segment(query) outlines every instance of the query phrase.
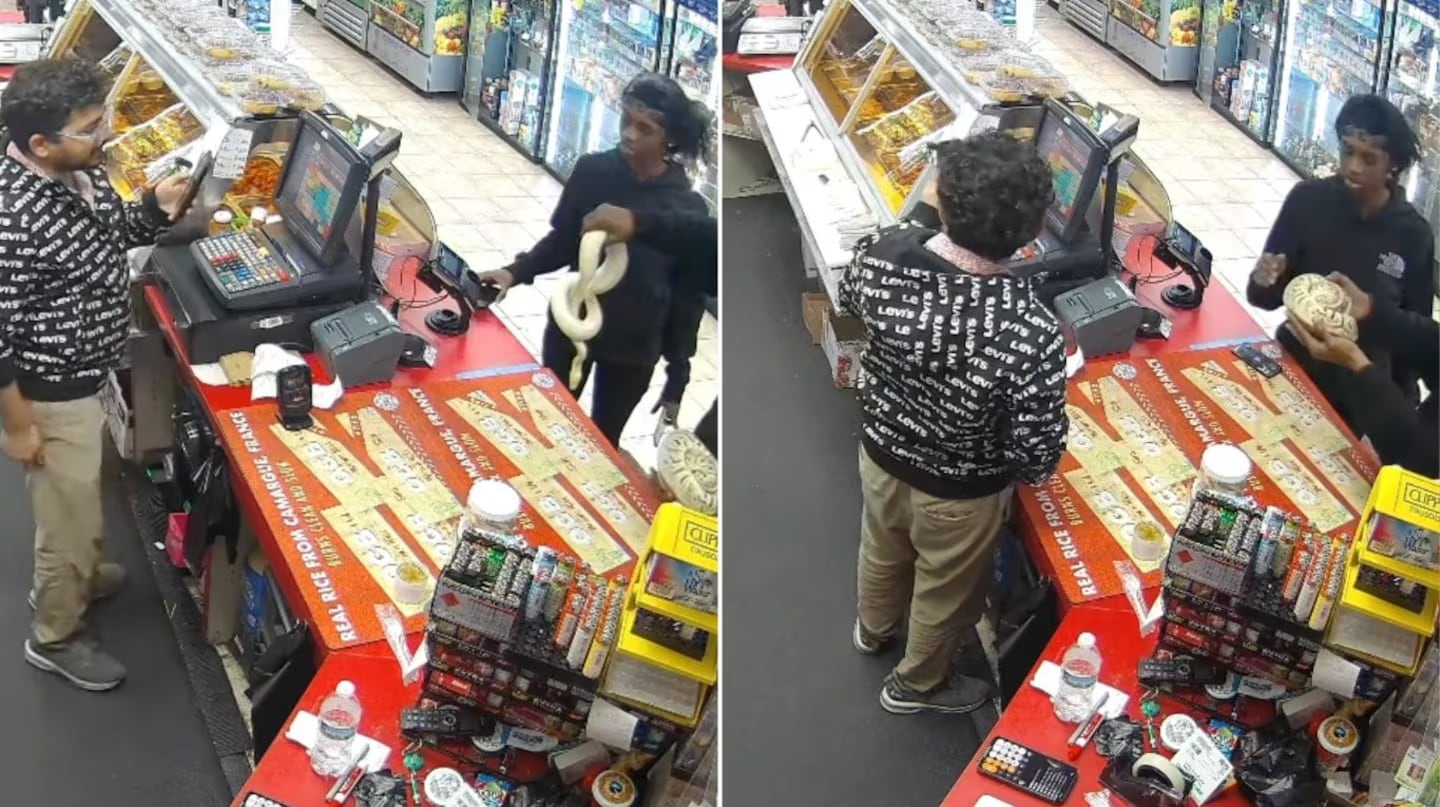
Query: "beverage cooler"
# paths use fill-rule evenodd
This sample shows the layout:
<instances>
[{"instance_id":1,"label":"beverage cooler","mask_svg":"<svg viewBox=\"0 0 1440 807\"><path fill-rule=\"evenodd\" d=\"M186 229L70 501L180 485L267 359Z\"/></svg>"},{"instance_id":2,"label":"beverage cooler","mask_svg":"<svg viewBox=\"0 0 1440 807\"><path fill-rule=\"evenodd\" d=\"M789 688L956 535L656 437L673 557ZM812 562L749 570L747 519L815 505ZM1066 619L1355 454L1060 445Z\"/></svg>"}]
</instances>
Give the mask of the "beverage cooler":
<instances>
[{"instance_id":1,"label":"beverage cooler","mask_svg":"<svg viewBox=\"0 0 1440 807\"><path fill-rule=\"evenodd\" d=\"M1200 0L1111 0L1105 42L1159 82L1193 82L1196 77L1201 14Z\"/></svg>"},{"instance_id":2,"label":"beverage cooler","mask_svg":"<svg viewBox=\"0 0 1440 807\"><path fill-rule=\"evenodd\" d=\"M470 13L471 25L467 44L461 105L526 156L539 160L547 99L549 94L558 7L556 0L473 0Z\"/></svg>"},{"instance_id":3,"label":"beverage cooler","mask_svg":"<svg viewBox=\"0 0 1440 807\"><path fill-rule=\"evenodd\" d=\"M1421 156L1406 178L1407 197L1440 234L1440 94L1437 90L1437 62L1440 58L1435 42L1440 33L1440 2L1429 0L1414 3L1401 0L1395 10L1390 62L1386 74L1385 95L1403 111L1419 137Z\"/></svg>"},{"instance_id":4,"label":"beverage cooler","mask_svg":"<svg viewBox=\"0 0 1440 807\"><path fill-rule=\"evenodd\" d=\"M1284 43L1279 71L1273 142L1278 155L1304 177L1331 176L1338 167L1338 141L1334 132L1335 119L1344 101L1352 95L1376 92L1384 50L1382 33L1387 28L1387 11L1377 0L1288 0L1282 32Z\"/></svg>"},{"instance_id":5,"label":"beverage cooler","mask_svg":"<svg viewBox=\"0 0 1440 807\"><path fill-rule=\"evenodd\" d=\"M460 91L469 18L469 0L370 0L370 23L366 39L366 51L419 90L426 93L455 92Z\"/></svg>"},{"instance_id":6,"label":"beverage cooler","mask_svg":"<svg viewBox=\"0 0 1440 807\"><path fill-rule=\"evenodd\" d=\"M1201 36L1195 93L1215 111L1262 144L1268 144L1272 134L1283 0L1204 0L1202 9Z\"/></svg>"},{"instance_id":7,"label":"beverage cooler","mask_svg":"<svg viewBox=\"0 0 1440 807\"><path fill-rule=\"evenodd\" d=\"M661 0L569 0L560 3L559 24L555 47L555 83L545 102L546 135L543 156L546 166L561 178L567 178L579 156L616 147L620 138L621 95L628 82L639 73L659 69L662 22Z\"/></svg>"},{"instance_id":8,"label":"beverage cooler","mask_svg":"<svg viewBox=\"0 0 1440 807\"><path fill-rule=\"evenodd\" d=\"M714 0L672 0L666 8L661 36L663 70L680 84L691 98L704 104L712 111L719 109L719 74L716 70L718 39L717 7ZM718 203L718 173L713 143L695 170L696 188L713 206Z\"/></svg>"},{"instance_id":9,"label":"beverage cooler","mask_svg":"<svg viewBox=\"0 0 1440 807\"><path fill-rule=\"evenodd\" d=\"M368 0L317 0L316 9L316 16L323 26L340 38L356 48L364 50L367 42L370 12Z\"/></svg>"}]
</instances>

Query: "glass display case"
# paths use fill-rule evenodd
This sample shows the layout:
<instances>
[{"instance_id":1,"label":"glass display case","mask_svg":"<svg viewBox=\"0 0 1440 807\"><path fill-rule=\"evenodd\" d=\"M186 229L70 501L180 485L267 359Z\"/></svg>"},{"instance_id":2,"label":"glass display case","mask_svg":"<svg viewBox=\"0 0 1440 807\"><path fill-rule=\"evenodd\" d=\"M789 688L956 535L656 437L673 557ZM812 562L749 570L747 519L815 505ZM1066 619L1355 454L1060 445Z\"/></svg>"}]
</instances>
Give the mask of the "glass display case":
<instances>
[{"instance_id":1,"label":"glass display case","mask_svg":"<svg viewBox=\"0 0 1440 807\"><path fill-rule=\"evenodd\" d=\"M796 62L796 73L817 112L817 124L833 143L882 220L893 221L912 206L928 163L928 143L1026 116L1037 117L1039 100L1064 96L1068 90L1064 79L1046 62L1026 52L1006 29L986 12L962 9L941 0L840 0L830 3Z\"/></svg>"},{"instance_id":2,"label":"glass display case","mask_svg":"<svg viewBox=\"0 0 1440 807\"><path fill-rule=\"evenodd\" d=\"M561 3L555 61L556 83L547 102L547 132L544 156L546 165L559 176L567 178L579 156L615 147L620 137L620 97L626 85L636 74L659 69L661 24L662 16L659 0L590 0Z\"/></svg>"},{"instance_id":3,"label":"glass display case","mask_svg":"<svg viewBox=\"0 0 1440 807\"><path fill-rule=\"evenodd\" d=\"M422 92L457 92L461 90L469 19L469 0L371 0L366 46L368 52Z\"/></svg>"},{"instance_id":4,"label":"glass display case","mask_svg":"<svg viewBox=\"0 0 1440 807\"><path fill-rule=\"evenodd\" d=\"M1420 142L1420 159L1410 171L1405 180L1409 200L1440 234L1440 211L1440 76L1437 71L1440 55L1436 40L1440 33L1440 3L1428 0L1417 3L1401 0L1396 9L1390 61L1385 89L1386 96L1402 110L1417 134Z\"/></svg>"},{"instance_id":5,"label":"glass display case","mask_svg":"<svg viewBox=\"0 0 1440 807\"><path fill-rule=\"evenodd\" d=\"M461 103L483 123L531 158L539 158L546 105L549 92L557 5L553 0L473 0Z\"/></svg>"},{"instance_id":6,"label":"glass display case","mask_svg":"<svg viewBox=\"0 0 1440 807\"><path fill-rule=\"evenodd\" d=\"M714 0L675 0L667 5L662 28L662 70L679 84L691 98L704 104L711 111L720 107L719 73L716 69L718 42L717 8ZM694 170L697 189L713 207L718 203L718 172L712 147Z\"/></svg>"},{"instance_id":7,"label":"glass display case","mask_svg":"<svg viewBox=\"0 0 1440 807\"><path fill-rule=\"evenodd\" d=\"M1275 93L1276 65L1281 0L1202 0L1199 61L1195 89L1198 96L1214 110L1262 144L1268 144L1271 133Z\"/></svg>"},{"instance_id":8,"label":"glass display case","mask_svg":"<svg viewBox=\"0 0 1440 807\"><path fill-rule=\"evenodd\" d=\"M1106 41L1128 59L1160 82L1190 82L1196 78L1201 15L1200 0L1111 0Z\"/></svg>"},{"instance_id":9,"label":"glass display case","mask_svg":"<svg viewBox=\"0 0 1440 807\"><path fill-rule=\"evenodd\" d=\"M1383 32L1386 24L1386 10L1375 0L1290 0L1287 4L1274 136L1274 146L1280 157L1305 177L1331 176L1337 168L1338 142L1334 133L1334 121L1343 102L1354 95L1374 92L1377 85Z\"/></svg>"},{"instance_id":10,"label":"glass display case","mask_svg":"<svg viewBox=\"0 0 1440 807\"><path fill-rule=\"evenodd\" d=\"M272 205L288 147L297 127L297 112L318 111L347 136L359 138L358 122L327 104L323 92L301 69L283 61L239 21L219 14L208 3L167 0L79 0L51 39L49 55L91 62L114 80L107 104L116 136L106 147L106 169L118 193L132 200L181 158L193 163L203 151L215 155L214 166L202 184L191 213L195 229L202 229L211 211L228 207L240 223L256 205ZM377 253L377 262L406 249L422 254L429 251L437 233L428 205L394 167L388 170L382 202L395 226ZM359 243L359 217L354 222L354 245Z\"/></svg>"}]
</instances>

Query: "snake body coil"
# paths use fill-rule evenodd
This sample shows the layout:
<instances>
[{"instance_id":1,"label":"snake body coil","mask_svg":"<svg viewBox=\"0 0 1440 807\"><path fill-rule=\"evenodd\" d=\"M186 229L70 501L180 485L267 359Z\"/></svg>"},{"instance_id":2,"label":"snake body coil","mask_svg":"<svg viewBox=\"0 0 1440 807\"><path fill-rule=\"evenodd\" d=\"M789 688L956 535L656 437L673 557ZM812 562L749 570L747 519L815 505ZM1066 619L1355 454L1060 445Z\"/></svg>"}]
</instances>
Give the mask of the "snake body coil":
<instances>
[{"instance_id":1,"label":"snake body coil","mask_svg":"<svg viewBox=\"0 0 1440 807\"><path fill-rule=\"evenodd\" d=\"M603 320L598 297L618 286L628 267L628 251L624 244L607 245L605 232L594 231L582 235L577 262L577 272L565 275L550 300L550 310L556 325L575 347L576 355L572 362L568 383L569 388L577 393L583 377L583 367L588 354L588 341L594 339L601 329Z\"/></svg>"}]
</instances>

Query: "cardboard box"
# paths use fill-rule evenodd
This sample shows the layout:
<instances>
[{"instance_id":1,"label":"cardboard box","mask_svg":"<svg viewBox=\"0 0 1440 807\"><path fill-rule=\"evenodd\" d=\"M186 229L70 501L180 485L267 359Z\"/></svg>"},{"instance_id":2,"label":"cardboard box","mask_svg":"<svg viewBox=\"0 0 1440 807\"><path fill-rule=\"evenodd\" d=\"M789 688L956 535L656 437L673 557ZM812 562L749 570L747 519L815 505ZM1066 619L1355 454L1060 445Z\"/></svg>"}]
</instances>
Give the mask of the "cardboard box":
<instances>
[{"instance_id":1,"label":"cardboard box","mask_svg":"<svg viewBox=\"0 0 1440 807\"><path fill-rule=\"evenodd\" d=\"M838 388L854 388L858 382L860 358L866 346L863 327L858 319L827 311L822 342L822 346L830 366L832 379Z\"/></svg>"},{"instance_id":2,"label":"cardboard box","mask_svg":"<svg viewBox=\"0 0 1440 807\"><path fill-rule=\"evenodd\" d=\"M823 292L804 292L802 296L802 319L814 345L821 345L823 340L825 320L830 307L827 295Z\"/></svg>"}]
</instances>

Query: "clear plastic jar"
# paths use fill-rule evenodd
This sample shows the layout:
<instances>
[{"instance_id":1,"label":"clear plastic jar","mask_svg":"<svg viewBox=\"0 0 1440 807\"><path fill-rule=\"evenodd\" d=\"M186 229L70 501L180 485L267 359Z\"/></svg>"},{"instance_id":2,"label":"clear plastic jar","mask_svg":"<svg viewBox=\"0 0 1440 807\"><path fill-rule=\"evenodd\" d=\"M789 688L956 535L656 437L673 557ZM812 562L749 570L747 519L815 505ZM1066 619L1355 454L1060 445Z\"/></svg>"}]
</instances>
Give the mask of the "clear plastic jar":
<instances>
[{"instance_id":1,"label":"clear plastic jar","mask_svg":"<svg viewBox=\"0 0 1440 807\"><path fill-rule=\"evenodd\" d=\"M1243 450L1232 444L1216 444L1207 447L1202 456L1199 474L1194 486L1193 495L1206 490L1239 499L1247 496L1246 485L1252 473L1253 463Z\"/></svg>"},{"instance_id":2,"label":"clear plastic jar","mask_svg":"<svg viewBox=\"0 0 1440 807\"><path fill-rule=\"evenodd\" d=\"M522 499L513 487L500 479L481 479L472 484L467 500L467 513L461 523L462 531L475 533L482 539L507 545L517 543L518 520L522 509Z\"/></svg>"},{"instance_id":3,"label":"clear plastic jar","mask_svg":"<svg viewBox=\"0 0 1440 807\"><path fill-rule=\"evenodd\" d=\"M222 209L214 212L211 219L209 230L211 235L219 235L233 230L234 226L234 216L231 211Z\"/></svg>"}]
</instances>

